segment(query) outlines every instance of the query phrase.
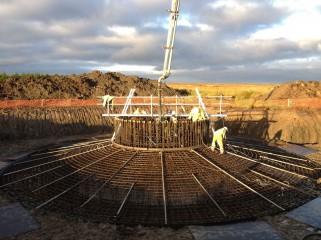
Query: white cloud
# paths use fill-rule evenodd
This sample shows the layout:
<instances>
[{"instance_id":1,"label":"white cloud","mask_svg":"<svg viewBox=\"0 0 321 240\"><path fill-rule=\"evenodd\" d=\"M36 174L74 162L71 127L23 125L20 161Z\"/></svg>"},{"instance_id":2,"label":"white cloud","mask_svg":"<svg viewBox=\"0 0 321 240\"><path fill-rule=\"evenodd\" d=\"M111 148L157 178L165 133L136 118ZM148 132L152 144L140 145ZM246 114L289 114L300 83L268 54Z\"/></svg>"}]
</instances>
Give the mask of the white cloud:
<instances>
[{"instance_id":1,"label":"white cloud","mask_svg":"<svg viewBox=\"0 0 321 240\"><path fill-rule=\"evenodd\" d=\"M96 69L103 71L122 72L146 72L149 74L156 74L160 75L160 72L155 70L156 67L147 65L146 66L140 65L130 65L118 64L114 64L114 65L106 67L99 67Z\"/></svg>"},{"instance_id":2,"label":"white cloud","mask_svg":"<svg viewBox=\"0 0 321 240\"><path fill-rule=\"evenodd\" d=\"M251 35L252 37L258 39L274 39L283 38L290 39L296 41L307 39L321 39L321 30L320 26L321 18L321 13L312 9L311 11L302 12L295 13L288 17L281 23L270 28L266 29L260 30Z\"/></svg>"},{"instance_id":3,"label":"white cloud","mask_svg":"<svg viewBox=\"0 0 321 240\"><path fill-rule=\"evenodd\" d=\"M213 31L214 29L214 27L207 24L203 24L200 23L196 24L196 25L198 29L199 27L200 31L204 32Z\"/></svg>"},{"instance_id":4,"label":"white cloud","mask_svg":"<svg viewBox=\"0 0 321 240\"><path fill-rule=\"evenodd\" d=\"M259 8L259 4L252 2L247 2L228 0L221 0L211 4L211 6L215 12L214 14L216 13L224 17L223 21L224 20L231 22L238 23L240 23L246 19L253 17L253 12Z\"/></svg>"},{"instance_id":5,"label":"white cloud","mask_svg":"<svg viewBox=\"0 0 321 240\"><path fill-rule=\"evenodd\" d=\"M258 4L253 2L244 2L229 0L221 0L219 1L214 2L216 3L211 4L212 8L216 9L220 9L225 8L231 10L232 10L235 12L246 12L248 8L254 8L258 6Z\"/></svg>"},{"instance_id":6,"label":"white cloud","mask_svg":"<svg viewBox=\"0 0 321 240\"><path fill-rule=\"evenodd\" d=\"M266 69L290 69L294 70L299 68L300 69L319 69L321 66L321 58L319 57L311 57L307 58L295 58L289 59L277 60L265 63L261 66L264 67Z\"/></svg>"},{"instance_id":7,"label":"white cloud","mask_svg":"<svg viewBox=\"0 0 321 240\"><path fill-rule=\"evenodd\" d=\"M0 34L0 72L14 73L19 72L37 72L46 71L59 74L85 71L103 66L101 70L110 71L134 72L142 76L160 76L164 57L164 50L160 47L166 44L169 15L165 10L170 8L170 1L158 0L149 1L143 0L78 0L76 5L75 1L55 0L35 0L31 1L19 0L0 0L0 19L1 23ZM173 73L169 81L183 81L199 79L210 81L217 79L228 81L254 81L259 75L263 81L268 81L271 77L276 78L279 71L287 82L297 76L303 79L321 76L321 58L321 31L319 26L321 21L321 0L204 0L202 1L181 1L181 5L172 63ZM272 77L271 69L275 69Z\"/></svg>"},{"instance_id":8,"label":"white cloud","mask_svg":"<svg viewBox=\"0 0 321 240\"><path fill-rule=\"evenodd\" d=\"M144 27L149 28L155 28L159 25L157 23L153 22L147 22L149 23L144 23Z\"/></svg>"},{"instance_id":9,"label":"white cloud","mask_svg":"<svg viewBox=\"0 0 321 240\"><path fill-rule=\"evenodd\" d=\"M273 5L276 7L282 8L289 9L292 11L304 11L314 9L321 6L321 4L319 0L303 0L305 1L299 0L274 0Z\"/></svg>"},{"instance_id":10,"label":"white cloud","mask_svg":"<svg viewBox=\"0 0 321 240\"><path fill-rule=\"evenodd\" d=\"M190 21L190 16L187 14L180 14L178 21L178 26L192 27L192 23Z\"/></svg>"},{"instance_id":11,"label":"white cloud","mask_svg":"<svg viewBox=\"0 0 321 240\"><path fill-rule=\"evenodd\" d=\"M127 37L133 37L136 33L137 32L135 28L134 27L118 26L111 26L113 27L108 27L108 30L115 33L120 36Z\"/></svg>"}]
</instances>

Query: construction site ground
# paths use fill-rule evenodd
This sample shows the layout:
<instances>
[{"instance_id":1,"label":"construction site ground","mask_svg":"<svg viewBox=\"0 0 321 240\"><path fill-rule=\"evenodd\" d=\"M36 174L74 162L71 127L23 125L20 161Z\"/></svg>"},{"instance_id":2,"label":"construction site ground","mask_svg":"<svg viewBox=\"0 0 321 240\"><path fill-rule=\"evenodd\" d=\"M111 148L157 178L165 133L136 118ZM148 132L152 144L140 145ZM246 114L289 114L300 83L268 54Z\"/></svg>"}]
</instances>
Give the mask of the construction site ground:
<instances>
[{"instance_id":1,"label":"construction site ground","mask_svg":"<svg viewBox=\"0 0 321 240\"><path fill-rule=\"evenodd\" d=\"M136 88L136 94L142 96L157 95L157 82L133 76L128 76L118 73L102 73L98 71L94 71L88 74L61 76L35 75L11 76L4 80L0 81L0 100L22 100L45 99L96 99L99 95L110 94L114 96L126 96L131 88ZM128 226L89 222L81 219L72 219L53 212L44 212L40 210L28 209L29 214L40 224L41 228L26 233L11 237L7 239L78 239L195 239L187 226L177 229L165 227ZM55 136L44 138L5 138L0 141L0 169L14 160L26 154L42 149L46 149L58 145L98 138L110 138L110 135L70 135L65 137ZM277 100L315 98L321 98L321 82L306 82L298 81L291 83L286 83L276 87L267 94L262 96L257 100ZM274 228L285 239L298 240L315 231L321 231L301 222L288 218L285 212L272 216L267 216L256 220L264 220ZM290 127L289 120L301 123L307 133L317 132L315 139L304 146L319 150L319 152L306 156L321 163L321 143L319 133L320 124L306 124L312 116L318 116L318 110L304 111L300 111L294 115L290 109L279 115L279 121L283 128ZM0 192L0 207L15 202ZM163 90L163 95L173 95L177 94L174 90L165 86ZM308 239L321 239L319 236ZM261 124L267 124L264 120ZM282 135L287 136L284 131ZM38 122L33 125L37 126ZM21 119L17 127L22 121Z\"/></svg>"},{"instance_id":2,"label":"construction site ground","mask_svg":"<svg viewBox=\"0 0 321 240\"><path fill-rule=\"evenodd\" d=\"M80 219L73 219L57 213L50 212L50 213L32 209L27 209L31 216L38 222L41 227L39 229L5 239L37 239L41 240L48 239L138 239L194 239L194 238L188 226L176 229L169 227L158 227L134 226L114 225L106 223L98 223L90 222ZM85 135L71 136L57 139L53 138L13 141L3 141L0 145L0 168L5 166L15 159L27 154L38 150L71 143L104 138L111 138L110 134L105 135ZM286 217L286 212L272 216L265 216L255 221L265 221L273 227L284 239L299 240L305 236L314 232L321 232L321 230L312 227L304 223ZM321 144L305 145L320 151L306 156L321 163L321 148ZM0 196L0 206L8 205L14 202L6 196L2 194ZM320 236L308 237L308 239L321 239Z\"/></svg>"}]
</instances>

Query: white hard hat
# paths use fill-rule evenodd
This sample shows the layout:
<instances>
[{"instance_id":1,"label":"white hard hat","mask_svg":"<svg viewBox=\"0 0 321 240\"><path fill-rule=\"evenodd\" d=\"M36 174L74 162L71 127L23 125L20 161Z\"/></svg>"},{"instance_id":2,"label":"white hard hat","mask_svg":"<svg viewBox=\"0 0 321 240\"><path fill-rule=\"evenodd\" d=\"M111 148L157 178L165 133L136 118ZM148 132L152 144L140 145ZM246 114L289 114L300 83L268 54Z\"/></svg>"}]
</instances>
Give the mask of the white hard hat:
<instances>
[{"instance_id":1,"label":"white hard hat","mask_svg":"<svg viewBox=\"0 0 321 240\"><path fill-rule=\"evenodd\" d=\"M223 128L227 131L228 131L228 128L226 127Z\"/></svg>"}]
</instances>

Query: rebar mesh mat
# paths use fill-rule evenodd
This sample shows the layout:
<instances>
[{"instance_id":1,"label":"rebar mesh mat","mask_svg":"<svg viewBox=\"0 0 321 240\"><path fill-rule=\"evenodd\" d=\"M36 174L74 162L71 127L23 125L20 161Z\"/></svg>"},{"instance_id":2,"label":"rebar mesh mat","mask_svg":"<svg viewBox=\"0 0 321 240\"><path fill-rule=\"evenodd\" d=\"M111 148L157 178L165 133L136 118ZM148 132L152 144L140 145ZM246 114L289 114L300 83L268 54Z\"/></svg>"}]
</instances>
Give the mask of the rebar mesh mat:
<instances>
[{"instance_id":1,"label":"rebar mesh mat","mask_svg":"<svg viewBox=\"0 0 321 240\"><path fill-rule=\"evenodd\" d=\"M316 181L321 176L320 165L301 156L276 148L236 141L228 141L226 145L226 154L222 155L205 146L192 149L153 151L132 149L114 145L110 140L99 140L56 148L30 154L25 160L15 162L3 170L0 175L0 189L11 197L33 208L61 212L69 216L76 216L97 221L125 224L162 225L186 225L222 223L254 218L277 213L297 207L319 196L321 190Z\"/></svg>"}]
</instances>

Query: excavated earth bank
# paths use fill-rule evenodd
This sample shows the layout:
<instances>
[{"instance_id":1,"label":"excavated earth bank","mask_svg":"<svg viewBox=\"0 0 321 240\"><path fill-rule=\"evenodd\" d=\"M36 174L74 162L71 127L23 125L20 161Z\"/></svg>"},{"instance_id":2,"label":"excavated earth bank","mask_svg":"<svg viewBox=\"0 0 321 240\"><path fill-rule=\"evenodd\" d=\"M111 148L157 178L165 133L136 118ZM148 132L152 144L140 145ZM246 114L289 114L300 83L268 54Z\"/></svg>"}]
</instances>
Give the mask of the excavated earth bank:
<instances>
[{"instance_id":1,"label":"excavated earth bank","mask_svg":"<svg viewBox=\"0 0 321 240\"><path fill-rule=\"evenodd\" d=\"M107 94L118 96L127 96L131 88L136 88L134 96L142 96L157 95L157 81L135 76L127 76L120 73L114 72L103 73L99 71L93 71L90 73L85 73L77 75L46 75L34 74L12 75L1 81L0 82L0 100L22 100L45 99L94 99L98 96L101 96ZM178 93L164 84L162 90L164 95L174 95Z\"/></svg>"},{"instance_id":2,"label":"excavated earth bank","mask_svg":"<svg viewBox=\"0 0 321 240\"><path fill-rule=\"evenodd\" d=\"M31 139L53 137L59 137L84 134L100 134L112 132L112 119L102 117L102 114L105 113L105 109L101 107L67 107L65 108L31 108L9 109L0 109L0 140L14 140Z\"/></svg>"},{"instance_id":3,"label":"excavated earth bank","mask_svg":"<svg viewBox=\"0 0 321 240\"><path fill-rule=\"evenodd\" d=\"M45 75L35 74L13 75L8 77L0 82L0 100L14 100L79 98L80 99L94 99L98 96L108 94L116 96L126 96L132 87L136 89L135 94L141 96L157 95L157 81L135 76L128 76L115 72L103 73L99 71L77 75ZM42 108L0 109L0 140L35 139L33 138L58 137L90 133L97 134L112 132L112 120L100 116L105 110L101 107L75 107L53 108ZM229 134L253 138L258 138L270 141L274 140L302 144L321 144L321 109L284 109L258 110L254 109L240 110L228 110L225 124L230 128ZM298 81L282 84L274 89L266 96L261 97L265 99L275 99L317 97L321 97L321 84L317 81ZM176 91L163 84L163 95L177 95ZM223 124L218 119L212 118L218 128Z\"/></svg>"},{"instance_id":4,"label":"excavated earth bank","mask_svg":"<svg viewBox=\"0 0 321 240\"><path fill-rule=\"evenodd\" d=\"M112 132L113 120L100 115L105 112L104 108L98 106L96 107L51 108L42 108L4 109L0 109L0 140L15 140L30 139L50 137L58 137L94 133L100 134ZM230 130L229 134L233 135L258 139L263 139L267 141L280 141L301 144L316 144L321 143L321 109L284 109L282 110L229 110L225 119L225 124ZM221 120L215 118L211 119L216 123L219 128L222 124Z\"/></svg>"},{"instance_id":5,"label":"excavated earth bank","mask_svg":"<svg viewBox=\"0 0 321 240\"><path fill-rule=\"evenodd\" d=\"M246 137L260 138L269 141L280 141L301 144L316 144L321 143L321 109L278 109L274 110L231 110L227 112L227 116L225 124L230 127L231 131L230 134Z\"/></svg>"}]
</instances>

